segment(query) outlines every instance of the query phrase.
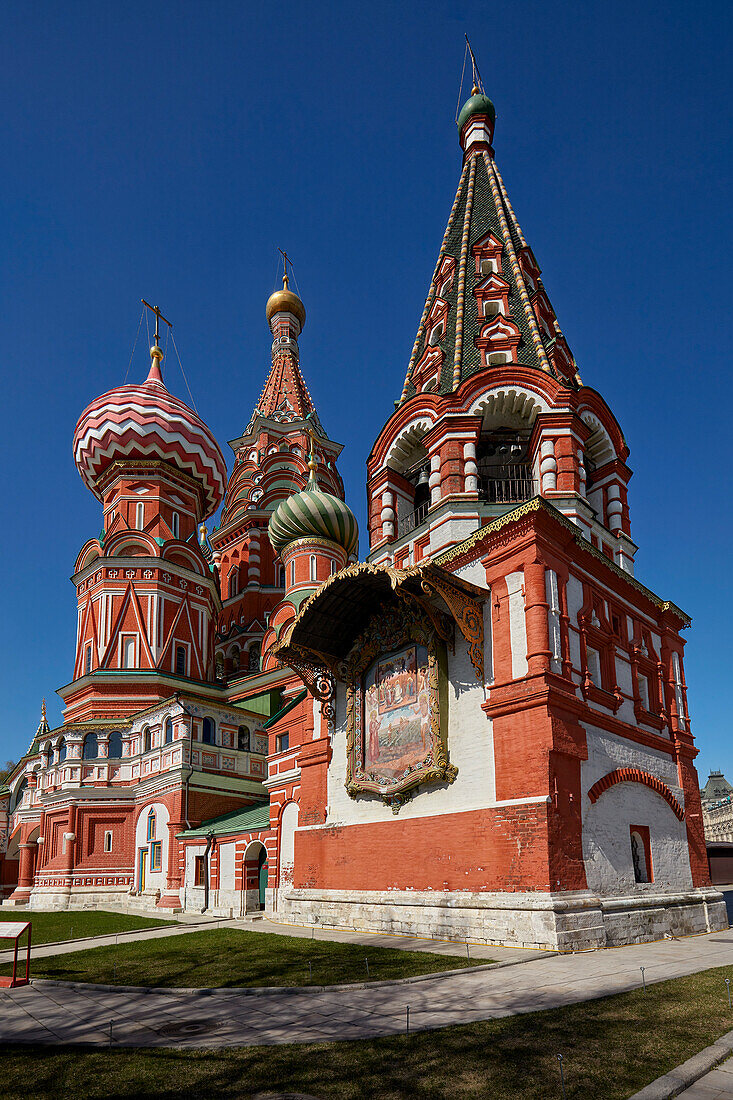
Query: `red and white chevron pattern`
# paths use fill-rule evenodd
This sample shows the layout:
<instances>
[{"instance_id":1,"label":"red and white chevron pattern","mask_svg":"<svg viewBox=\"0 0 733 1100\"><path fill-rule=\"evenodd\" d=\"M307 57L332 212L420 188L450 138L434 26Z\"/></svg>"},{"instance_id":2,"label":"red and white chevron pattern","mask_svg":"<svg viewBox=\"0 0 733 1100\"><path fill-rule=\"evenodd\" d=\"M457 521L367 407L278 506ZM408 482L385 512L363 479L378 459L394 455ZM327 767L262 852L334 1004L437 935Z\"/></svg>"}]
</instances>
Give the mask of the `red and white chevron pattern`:
<instances>
[{"instance_id":1,"label":"red and white chevron pattern","mask_svg":"<svg viewBox=\"0 0 733 1100\"><path fill-rule=\"evenodd\" d=\"M83 480L98 499L97 480L113 462L123 459L159 459L170 463L201 482L205 488L207 517L217 509L224 495L226 479L226 465L218 445L207 427L186 404L170 394L160 381L149 381L139 384L122 386L105 393L90 403L77 421L73 443L75 463Z\"/></svg>"}]
</instances>

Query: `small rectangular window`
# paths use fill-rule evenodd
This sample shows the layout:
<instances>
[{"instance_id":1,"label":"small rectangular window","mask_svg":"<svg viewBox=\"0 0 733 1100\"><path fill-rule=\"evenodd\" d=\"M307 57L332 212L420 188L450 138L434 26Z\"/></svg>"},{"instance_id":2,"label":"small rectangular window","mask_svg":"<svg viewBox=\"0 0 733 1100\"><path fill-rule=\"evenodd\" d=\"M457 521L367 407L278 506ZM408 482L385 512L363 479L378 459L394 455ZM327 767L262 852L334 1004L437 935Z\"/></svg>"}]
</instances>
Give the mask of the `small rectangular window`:
<instances>
[{"instance_id":1,"label":"small rectangular window","mask_svg":"<svg viewBox=\"0 0 733 1100\"><path fill-rule=\"evenodd\" d=\"M160 871L162 868L162 842L158 841L151 844L150 867L150 871Z\"/></svg>"},{"instance_id":2,"label":"small rectangular window","mask_svg":"<svg viewBox=\"0 0 733 1100\"><path fill-rule=\"evenodd\" d=\"M205 886L205 858L203 855L195 856L194 875L194 886L201 887Z\"/></svg>"},{"instance_id":3,"label":"small rectangular window","mask_svg":"<svg viewBox=\"0 0 733 1100\"><path fill-rule=\"evenodd\" d=\"M144 530L144 503L139 501L136 505L136 518L135 525L137 530Z\"/></svg>"},{"instance_id":4,"label":"small rectangular window","mask_svg":"<svg viewBox=\"0 0 733 1100\"><path fill-rule=\"evenodd\" d=\"M174 539L179 539L179 514L176 512L172 512L172 521L171 528Z\"/></svg>"},{"instance_id":5,"label":"small rectangular window","mask_svg":"<svg viewBox=\"0 0 733 1100\"><path fill-rule=\"evenodd\" d=\"M649 682L646 676L639 674L637 678L640 701L643 708L648 711L650 710Z\"/></svg>"},{"instance_id":6,"label":"small rectangular window","mask_svg":"<svg viewBox=\"0 0 733 1100\"><path fill-rule=\"evenodd\" d=\"M104 852L112 852L112 841L113 835L112 831L106 831L104 835Z\"/></svg>"},{"instance_id":7,"label":"small rectangular window","mask_svg":"<svg viewBox=\"0 0 733 1100\"><path fill-rule=\"evenodd\" d=\"M122 668L127 669L134 668L136 663L136 641L135 636L125 635L122 640Z\"/></svg>"},{"instance_id":8,"label":"small rectangular window","mask_svg":"<svg viewBox=\"0 0 733 1100\"><path fill-rule=\"evenodd\" d=\"M276 751L281 752L286 751L289 747L289 732L276 735Z\"/></svg>"},{"instance_id":9,"label":"small rectangular window","mask_svg":"<svg viewBox=\"0 0 733 1100\"><path fill-rule=\"evenodd\" d=\"M315 555L310 555L310 581L317 581L317 560Z\"/></svg>"},{"instance_id":10,"label":"small rectangular window","mask_svg":"<svg viewBox=\"0 0 733 1100\"><path fill-rule=\"evenodd\" d=\"M294 588L295 582L295 563L293 560L290 564L290 586Z\"/></svg>"},{"instance_id":11,"label":"small rectangular window","mask_svg":"<svg viewBox=\"0 0 733 1100\"><path fill-rule=\"evenodd\" d=\"M91 672L92 668L93 651L93 647L92 643L89 643L86 648L85 661L85 673L87 674Z\"/></svg>"},{"instance_id":12,"label":"small rectangular window","mask_svg":"<svg viewBox=\"0 0 733 1100\"><path fill-rule=\"evenodd\" d=\"M495 269L494 261L489 258L485 258L480 261L480 274L487 275L492 273Z\"/></svg>"},{"instance_id":13,"label":"small rectangular window","mask_svg":"<svg viewBox=\"0 0 733 1100\"><path fill-rule=\"evenodd\" d=\"M175 672L179 675L186 675L186 650L184 646L180 645L176 646L175 659Z\"/></svg>"}]
</instances>

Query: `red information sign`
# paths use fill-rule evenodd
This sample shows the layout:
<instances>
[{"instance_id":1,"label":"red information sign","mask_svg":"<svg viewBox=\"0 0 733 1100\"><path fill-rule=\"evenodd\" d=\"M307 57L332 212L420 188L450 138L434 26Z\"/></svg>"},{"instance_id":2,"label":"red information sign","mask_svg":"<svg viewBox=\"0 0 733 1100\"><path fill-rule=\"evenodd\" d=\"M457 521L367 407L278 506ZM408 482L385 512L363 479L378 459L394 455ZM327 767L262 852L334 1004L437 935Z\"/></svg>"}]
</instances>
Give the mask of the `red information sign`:
<instances>
[{"instance_id":1,"label":"red information sign","mask_svg":"<svg viewBox=\"0 0 733 1100\"><path fill-rule=\"evenodd\" d=\"M0 939L14 939L13 971L12 976L0 976L0 987L13 987L28 984L29 980L31 937L31 922L0 922ZM25 978L17 978L18 943L24 932L27 932L27 951L25 973Z\"/></svg>"}]
</instances>

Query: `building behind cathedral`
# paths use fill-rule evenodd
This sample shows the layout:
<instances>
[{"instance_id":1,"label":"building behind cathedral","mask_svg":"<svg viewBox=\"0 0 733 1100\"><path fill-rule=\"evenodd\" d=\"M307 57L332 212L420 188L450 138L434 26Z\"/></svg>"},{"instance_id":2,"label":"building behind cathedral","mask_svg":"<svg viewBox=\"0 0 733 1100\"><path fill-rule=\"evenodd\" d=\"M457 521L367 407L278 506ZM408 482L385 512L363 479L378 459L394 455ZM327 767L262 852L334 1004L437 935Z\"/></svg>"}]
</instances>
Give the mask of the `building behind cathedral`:
<instances>
[{"instance_id":1,"label":"building behind cathedral","mask_svg":"<svg viewBox=\"0 0 733 1100\"><path fill-rule=\"evenodd\" d=\"M64 908L115 905L236 915L264 912L282 921L577 950L726 927L723 899L710 885L684 673L685 612L635 578L629 502L629 451L621 428L599 390L585 384L545 290L538 262L523 235L493 154L495 107L476 87L457 118L463 165L403 383L367 459L368 527L361 543L337 467L340 448L319 418L299 363L306 308L287 283L267 301L272 364L248 424L234 425L232 472L206 424L165 386L157 339L146 381L117 387L90 402L75 425L74 456L81 478L102 505L102 531L82 546L74 570L78 620L72 678L60 691L64 724L51 731L45 716L0 797L0 883L8 905Z\"/></svg>"}]
</instances>

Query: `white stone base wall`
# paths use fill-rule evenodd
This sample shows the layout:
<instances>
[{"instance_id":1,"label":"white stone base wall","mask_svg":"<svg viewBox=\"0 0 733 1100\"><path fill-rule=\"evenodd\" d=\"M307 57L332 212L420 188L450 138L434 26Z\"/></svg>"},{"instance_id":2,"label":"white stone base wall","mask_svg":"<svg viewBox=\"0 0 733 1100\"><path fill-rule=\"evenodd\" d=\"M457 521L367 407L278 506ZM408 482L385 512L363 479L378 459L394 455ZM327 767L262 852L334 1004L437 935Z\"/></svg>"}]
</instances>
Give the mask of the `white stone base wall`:
<instances>
[{"instance_id":1,"label":"white stone base wall","mask_svg":"<svg viewBox=\"0 0 733 1100\"><path fill-rule=\"evenodd\" d=\"M725 904L720 893L713 889L697 890L677 894L651 893L620 898L602 898L588 891L562 894L534 893L476 894L405 891L369 892L299 890L289 887L268 898L268 915L296 924L474 942L491 945L539 948L569 952L658 940L670 935L680 936L728 928Z\"/></svg>"},{"instance_id":2,"label":"white stone base wall","mask_svg":"<svg viewBox=\"0 0 733 1100\"><path fill-rule=\"evenodd\" d=\"M129 907L135 899L131 898L128 886L120 886L119 888L109 887L104 889L81 887L70 890L61 888L55 891L51 889L35 889L31 892L29 907L42 910L94 909ZM155 898L146 899L145 911L155 909Z\"/></svg>"}]
</instances>

